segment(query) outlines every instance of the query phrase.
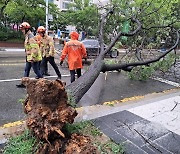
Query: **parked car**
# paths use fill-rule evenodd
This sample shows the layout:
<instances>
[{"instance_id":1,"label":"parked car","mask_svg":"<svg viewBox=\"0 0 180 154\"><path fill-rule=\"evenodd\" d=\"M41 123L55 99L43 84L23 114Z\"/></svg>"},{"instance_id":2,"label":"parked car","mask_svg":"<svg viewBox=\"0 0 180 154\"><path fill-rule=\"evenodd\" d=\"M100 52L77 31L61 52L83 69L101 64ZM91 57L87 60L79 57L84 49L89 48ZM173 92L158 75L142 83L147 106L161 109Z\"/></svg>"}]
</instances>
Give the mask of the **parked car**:
<instances>
[{"instance_id":1,"label":"parked car","mask_svg":"<svg viewBox=\"0 0 180 154\"><path fill-rule=\"evenodd\" d=\"M85 45L86 49L88 58L92 58L97 57L98 54L99 56L100 50L100 45L98 40L94 39L86 39L82 41L81 42ZM116 48L112 48L106 55L106 57L116 58L119 54L117 49ZM104 48L106 49L107 47L108 46L104 44Z\"/></svg>"}]
</instances>

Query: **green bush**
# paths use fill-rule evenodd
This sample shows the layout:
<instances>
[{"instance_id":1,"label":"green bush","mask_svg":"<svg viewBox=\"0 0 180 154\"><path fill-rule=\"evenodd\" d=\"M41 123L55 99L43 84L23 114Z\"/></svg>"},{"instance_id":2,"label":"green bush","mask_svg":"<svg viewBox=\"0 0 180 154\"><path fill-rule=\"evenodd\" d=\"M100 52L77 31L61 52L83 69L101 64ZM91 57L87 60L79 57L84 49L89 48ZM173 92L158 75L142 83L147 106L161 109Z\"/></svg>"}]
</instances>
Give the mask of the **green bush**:
<instances>
[{"instance_id":1,"label":"green bush","mask_svg":"<svg viewBox=\"0 0 180 154\"><path fill-rule=\"evenodd\" d=\"M8 40L8 34L6 32L2 31L0 31L0 41L4 41Z\"/></svg>"},{"instance_id":2,"label":"green bush","mask_svg":"<svg viewBox=\"0 0 180 154\"><path fill-rule=\"evenodd\" d=\"M152 76L155 71L160 71L165 72L169 70L174 63L175 61L175 59L179 59L180 56L175 55L170 53L171 54L166 55L163 59L161 59L158 61L154 63L150 64L150 66L140 66L133 68L134 69L130 72L128 72L128 75L130 79L137 80L146 80L150 77Z\"/></svg>"},{"instance_id":3,"label":"green bush","mask_svg":"<svg viewBox=\"0 0 180 154\"><path fill-rule=\"evenodd\" d=\"M0 41L14 40L18 39L16 40L23 40L23 34L21 32L17 31L15 31L7 27L5 27L1 25L0 28Z\"/></svg>"}]
</instances>

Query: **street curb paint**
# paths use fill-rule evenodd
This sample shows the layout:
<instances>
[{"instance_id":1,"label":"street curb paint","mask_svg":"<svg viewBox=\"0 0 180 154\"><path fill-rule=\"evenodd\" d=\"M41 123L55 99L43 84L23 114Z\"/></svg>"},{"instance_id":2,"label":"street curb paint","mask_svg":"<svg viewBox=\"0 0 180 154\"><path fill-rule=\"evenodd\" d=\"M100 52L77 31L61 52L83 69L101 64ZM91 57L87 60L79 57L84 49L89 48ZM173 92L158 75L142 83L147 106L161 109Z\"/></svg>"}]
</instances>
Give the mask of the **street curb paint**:
<instances>
[{"instance_id":1,"label":"street curb paint","mask_svg":"<svg viewBox=\"0 0 180 154\"><path fill-rule=\"evenodd\" d=\"M21 125L25 123L25 121L15 121L15 122L4 124L4 125L0 127L0 129L3 129L16 126Z\"/></svg>"}]
</instances>

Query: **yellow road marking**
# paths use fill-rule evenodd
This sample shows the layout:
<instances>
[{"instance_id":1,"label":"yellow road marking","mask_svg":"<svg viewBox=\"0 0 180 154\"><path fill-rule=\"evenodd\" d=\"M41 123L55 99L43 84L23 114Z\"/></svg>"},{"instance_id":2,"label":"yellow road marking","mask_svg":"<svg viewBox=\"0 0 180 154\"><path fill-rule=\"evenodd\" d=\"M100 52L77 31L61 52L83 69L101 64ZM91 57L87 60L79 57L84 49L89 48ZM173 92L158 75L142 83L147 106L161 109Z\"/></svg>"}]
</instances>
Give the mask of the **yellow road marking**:
<instances>
[{"instance_id":1,"label":"yellow road marking","mask_svg":"<svg viewBox=\"0 0 180 154\"><path fill-rule=\"evenodd\" d=\"M2 126L0 128L1 129L12 127L20 125L21 125L26 121L16 121L14 122L5 124Z\"/></svg>"},{"instance_id":2,"label":"yellow road marking","mask_svg":"<svg viewBox=\"0 0 180 154\"><path fill-rule=\"evenodd\" d=\"M141 99L145 97L145 95L143 96L137 96L125 98L121 100L116 100L104 102L103 105L108 105L112 106L116 104L130 101L137 100ZM173 90L179 89L177 88L172 88L174 89L170 89L159 92L154 92L150 94L163 93L167 93Z\"/></svg>"},{"instance_id":3,"label":"yellow road marking","mask_svg":"<svg viewBox=\"0 0 180 154\"><path fill-rule=\"evenodd\" d=\"M135 96L133 97L125 98L121 100L116 100L105 102L104 101L103 105L113 105L118 103L130 101L135 100L141 99L145 97L146 96Z\"/></svg>"}]
</instances>

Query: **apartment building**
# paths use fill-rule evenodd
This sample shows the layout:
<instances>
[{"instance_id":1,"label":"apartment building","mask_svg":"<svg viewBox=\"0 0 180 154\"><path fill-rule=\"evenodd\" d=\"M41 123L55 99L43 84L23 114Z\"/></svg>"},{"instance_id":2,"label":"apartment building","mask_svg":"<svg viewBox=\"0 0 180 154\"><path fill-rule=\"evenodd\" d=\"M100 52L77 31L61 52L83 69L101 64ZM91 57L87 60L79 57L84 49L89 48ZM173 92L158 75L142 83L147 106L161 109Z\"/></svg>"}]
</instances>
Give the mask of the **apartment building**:
<instances>
[{"instance_id":1,"label":"apartment building","mask_svg":"<svg viewBox=\"0 0 180 154\"><path fill-rule=\"evenodd\" d=\"M56 4L61 11L66 11L68 8L68 6L71 2L72 4L74 0L50 0L54 2L54 4ZM90 0L92 4L93 3L97 5L105 5L110 1L108 0Z\"/></svg>"},{"instance_id":2,"label":"apartment building","mask_svg":"<svg viewBox=\"0 0 180 154\"><path fill-rule=\"evenodd\" d=\"M54 0L54 4L56 4L58 8L62 11L64 11L68 9L68 5L74 1L75 0Z\"/></svg>"}]
</instances>

